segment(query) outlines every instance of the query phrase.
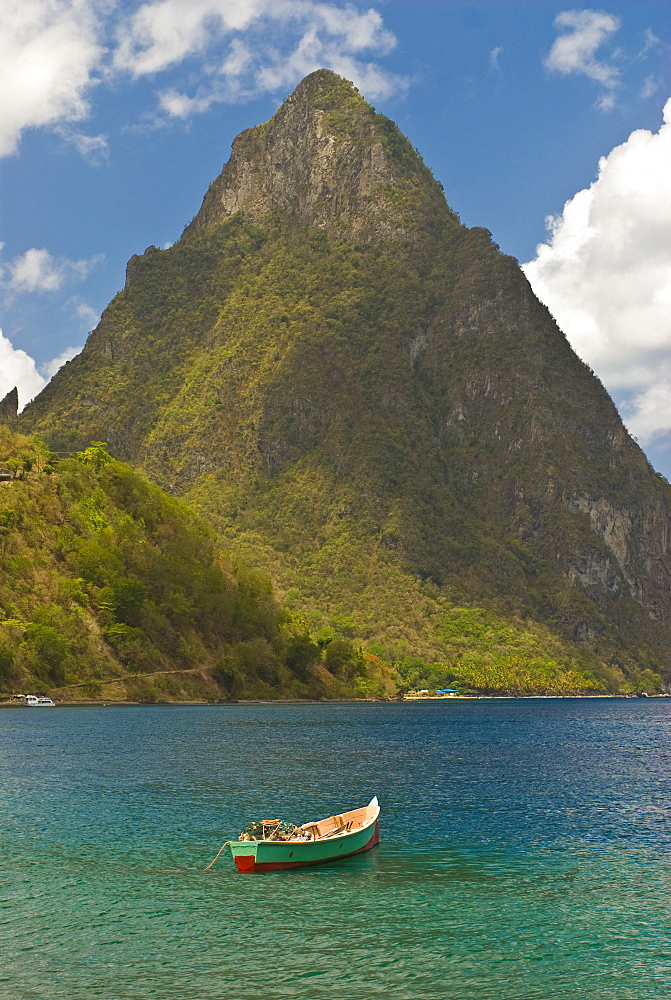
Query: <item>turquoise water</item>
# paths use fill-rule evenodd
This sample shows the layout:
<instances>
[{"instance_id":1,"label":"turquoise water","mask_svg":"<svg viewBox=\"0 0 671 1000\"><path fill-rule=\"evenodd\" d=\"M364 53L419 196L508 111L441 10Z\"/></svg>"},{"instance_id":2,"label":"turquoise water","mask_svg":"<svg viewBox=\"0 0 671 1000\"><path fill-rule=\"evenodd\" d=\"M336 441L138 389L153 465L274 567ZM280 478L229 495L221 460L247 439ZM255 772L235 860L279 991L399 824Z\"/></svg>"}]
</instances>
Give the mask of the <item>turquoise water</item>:
<instances>
[{"instance_id":1,"label":"turquoise water","mask_svg":"<svg viewBox=\"0 0 671 1000\"><path fill-rule=\"evenodd\" d=\"M0 711L0 997L15 1000L177 1000L281 1000L325 1000L382 997L398 1000L666 1000L671 996L671 700L593 700L463 701L416 704L104 708ZM238 873L226 853L207 875L201 872L223 842L252 818L278 816L299 822L366 803L376 793L382 802L381 848L335 865L304 871L248 875Z\"/></svg>"}]
</instances>

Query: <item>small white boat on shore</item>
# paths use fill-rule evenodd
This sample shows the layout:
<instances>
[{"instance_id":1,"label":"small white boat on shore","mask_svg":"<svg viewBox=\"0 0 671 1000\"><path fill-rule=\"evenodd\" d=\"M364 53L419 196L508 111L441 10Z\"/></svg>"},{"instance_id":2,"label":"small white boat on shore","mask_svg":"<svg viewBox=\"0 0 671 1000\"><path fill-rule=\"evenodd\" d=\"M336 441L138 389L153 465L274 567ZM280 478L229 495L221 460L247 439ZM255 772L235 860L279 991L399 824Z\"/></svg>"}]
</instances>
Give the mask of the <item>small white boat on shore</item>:
<instances>
[{"instance_id":1,"label":"small white boat on shore","mask_svg":"<svg viewBox=\"0 0 671 1000\"><path fill-rule=\"evenodd\" d=\"M16 696L21 700L22 700L26 707L55 707L55 702L50 697L44 696L38 696L28 694L30 695L22 695Z\"/></svg>"}]
</instances>

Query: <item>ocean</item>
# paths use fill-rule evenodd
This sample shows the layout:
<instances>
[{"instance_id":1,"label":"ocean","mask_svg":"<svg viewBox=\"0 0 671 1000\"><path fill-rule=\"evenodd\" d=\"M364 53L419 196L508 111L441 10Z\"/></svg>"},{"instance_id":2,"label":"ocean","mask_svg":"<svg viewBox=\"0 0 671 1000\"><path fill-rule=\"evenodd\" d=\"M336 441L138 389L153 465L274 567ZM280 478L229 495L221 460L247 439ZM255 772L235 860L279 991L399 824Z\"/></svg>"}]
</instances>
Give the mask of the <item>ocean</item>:
<instances>
[{"instance_id":1,"label":"ocean","mask_svg":"<svg viewBox=\"0 0 671 1000\"><path fill-rule=\"evenodd\" d=\"M4 1000L229 1000L353 1000L358 997L409 1000L663 1000L671 996L671 699L476 699L418 703L112 707L5 710L0 713L0 997ZM365 804L375 794L381 802L381 846L366 854L316 869L251 875L238 873L227 851L207 874L201 871L248 820L279 817L298 823Z\"/></svg>"}]
</instances>

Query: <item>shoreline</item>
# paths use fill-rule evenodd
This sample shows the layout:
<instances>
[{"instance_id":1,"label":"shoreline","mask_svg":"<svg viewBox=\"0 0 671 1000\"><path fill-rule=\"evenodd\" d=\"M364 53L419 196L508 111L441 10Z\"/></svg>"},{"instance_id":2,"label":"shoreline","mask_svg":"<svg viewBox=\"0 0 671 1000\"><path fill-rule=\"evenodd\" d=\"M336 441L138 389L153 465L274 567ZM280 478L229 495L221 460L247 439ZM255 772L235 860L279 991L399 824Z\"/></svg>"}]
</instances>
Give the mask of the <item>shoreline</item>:
<instances>
[{"instance_id":1,"label":"shoreline","mask_svg":"<svg viewBox=\"0 0 671 1000\"><path fill-rule=\"evenodd\" d=\"M273 705L277 706L306 705L326 705L407 704L466 701L541 700L642 700L671 698L671 693L638 695L630 694L601 694L498 695L423 696L385 699L241 699L212 702L200 700L184 701L164 701L150 702L119 700L96 700L56 701L55 708L117 708L132 707L145 708L192 707L219 708L252 705ZM4 701L0 703L0 709L23 709L31 707L18 702Z\"/></svg>"}]
</instances>

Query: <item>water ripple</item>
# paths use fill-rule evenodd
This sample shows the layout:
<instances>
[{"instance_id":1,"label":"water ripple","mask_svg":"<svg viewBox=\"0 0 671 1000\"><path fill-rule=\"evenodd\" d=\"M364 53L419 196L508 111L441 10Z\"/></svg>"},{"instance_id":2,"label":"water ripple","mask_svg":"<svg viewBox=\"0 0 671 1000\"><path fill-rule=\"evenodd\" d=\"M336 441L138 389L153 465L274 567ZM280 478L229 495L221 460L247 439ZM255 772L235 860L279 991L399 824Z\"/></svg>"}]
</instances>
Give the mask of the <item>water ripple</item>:
<instances>
[{"instance_id":1,"label":"water ripple","mask_svg":"<svg viewBox=\"0 0 671 1000\"><path fill-rule=\"evenodd\" d=\"M573 700L481 701L416 705L223 706L219 708L133 708L0 712L0 867L0 997L15 1000L222 1000L322 1000L363 996L407 1000L661 1000L671 994L671 821L671 704L667 701ZM242 876L225 857L207 874L201 872L223 841L251 818L272 814L299 821L358 805L377 793L382 801L382 846L377 850L321 869Z\"/></svg>"}]
</instances>

